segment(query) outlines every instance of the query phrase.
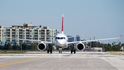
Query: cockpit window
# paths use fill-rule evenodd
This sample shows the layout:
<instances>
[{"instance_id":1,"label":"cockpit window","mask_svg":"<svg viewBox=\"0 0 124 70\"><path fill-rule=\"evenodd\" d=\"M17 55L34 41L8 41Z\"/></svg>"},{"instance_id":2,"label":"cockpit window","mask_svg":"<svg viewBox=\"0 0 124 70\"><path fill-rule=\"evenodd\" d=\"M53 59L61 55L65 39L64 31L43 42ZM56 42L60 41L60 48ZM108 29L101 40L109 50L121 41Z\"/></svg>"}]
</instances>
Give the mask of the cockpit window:
<instances>
[{"instance_id":1,"label":"cockpit window","mask_svg":"<svg viewBox=\"0 0 124 70\"><path fill-rule=\"evenodd\" d=\"M56 39L65 39L65 37L56 37Z\"/></svg>"}]
</instances>

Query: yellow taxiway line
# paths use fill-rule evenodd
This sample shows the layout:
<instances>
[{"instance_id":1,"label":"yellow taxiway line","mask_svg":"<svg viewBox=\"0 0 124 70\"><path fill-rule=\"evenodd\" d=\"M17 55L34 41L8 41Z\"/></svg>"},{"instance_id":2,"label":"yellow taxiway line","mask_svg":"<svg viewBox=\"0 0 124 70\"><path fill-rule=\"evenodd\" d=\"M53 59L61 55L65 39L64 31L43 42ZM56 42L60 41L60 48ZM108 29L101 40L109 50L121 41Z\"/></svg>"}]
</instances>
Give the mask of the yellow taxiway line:
<instances>
[{"instance_id":1,"label":"yellow taxiway line","mask_svg":"<svg viewBox=\"0 0 124 70\"><path fill-rule=\"evenodd\" d=\"M23 59L10 62L6 63L2 63L0 64L0 68L8 67L14 65L21 64L29 62L34 61L35 58L25 58L27 59Z\"/></svg>"}]
</instances>

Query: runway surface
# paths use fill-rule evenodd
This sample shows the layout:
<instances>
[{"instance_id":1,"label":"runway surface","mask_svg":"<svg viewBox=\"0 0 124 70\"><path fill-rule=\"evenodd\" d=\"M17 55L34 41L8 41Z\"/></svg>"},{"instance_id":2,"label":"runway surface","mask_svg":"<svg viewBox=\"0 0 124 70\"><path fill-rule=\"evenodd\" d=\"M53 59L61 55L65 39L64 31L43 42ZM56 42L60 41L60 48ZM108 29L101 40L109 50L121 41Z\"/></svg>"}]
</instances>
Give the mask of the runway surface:
<instances>
[{"instance_id":1,"label":"runway surface","mask_svg":"<svg viewBox=\"0 0 124 70\"><path fill-rule=\"evenodd\" d=\"M109 53L105 53L99 52L101 53L95 53L85 52L85 53L69 54L71 53L56 54L58 53L52 54L44 54L46 53L42 54L38 53L39 54L1 54L0 57L0 70L123 70L124 68L124 56L114 55L110 55Z\"/></svg>"}]
</instances>

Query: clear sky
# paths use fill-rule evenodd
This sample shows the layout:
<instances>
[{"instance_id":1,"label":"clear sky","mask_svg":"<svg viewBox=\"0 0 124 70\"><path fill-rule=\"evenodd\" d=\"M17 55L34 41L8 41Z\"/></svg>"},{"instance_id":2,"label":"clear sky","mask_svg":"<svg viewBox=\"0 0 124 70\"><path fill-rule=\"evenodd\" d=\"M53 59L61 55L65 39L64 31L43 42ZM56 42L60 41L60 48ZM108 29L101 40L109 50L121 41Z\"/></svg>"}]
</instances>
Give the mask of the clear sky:
<instances>
[{"instance_id":1,"label":"clear sky","mask_svg":"<svg viewBox=\"0 0 124 70\"><path fill-rule=\"evenodd\" d=\"M124 34L124 0L0 0L0 25L6 26L17 25L21 25L24 23L31 23L34 25L44 25L49 26L56 29L60 29L61 27L61 17L64 13L65 19L65 33L69 35L73 35L73 36L78 34L79 35L83 38L87 39L91 37L101 38L118 36Z\"/></svg>"}]
</instances>

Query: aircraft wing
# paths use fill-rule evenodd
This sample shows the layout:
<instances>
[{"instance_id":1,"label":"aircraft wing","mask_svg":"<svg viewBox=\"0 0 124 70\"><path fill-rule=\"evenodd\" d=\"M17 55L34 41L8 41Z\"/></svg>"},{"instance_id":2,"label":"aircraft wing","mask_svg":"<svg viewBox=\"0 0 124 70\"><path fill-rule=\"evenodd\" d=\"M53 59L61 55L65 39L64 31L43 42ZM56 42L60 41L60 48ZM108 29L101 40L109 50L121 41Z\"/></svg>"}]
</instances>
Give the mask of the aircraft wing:
<instances>
[{"instance_id":1,"label":"aircraft wing","mask_svg":"<svg viewBox=\"0 0 124 70\"><path fill-rule=\"evenodd\" d=\"M98 41L102 41L109 40L113 40L120 39L120 37L114 37L112 38L106 38L100 39L88 40L80 41L68 42L68 44L77 43L87 42Z\"/></svg>"},{"instance_id":2,"label":"aircraft wing","mask_svg":"<svg viewBox=\"0 0 124 70\"><path fill-rule=\"evenodd\" d=\"M102 41L109 40L113 40L120 39L120 37L115 37L113 38L108 38L98 39L90 40L80 41L83 42L87 42L98 41Z\"/></svg>"},{"instance_id":3,"label":"aircraft wing","mask_svg":"<svg viewBox=\"0 0 124 70\"><path fill-rule=\"evenodd\" d=\"M18 40L27 41L35 42L42 43L51 44L53 42L45 41L38 40L30 39L20 39Z\"/></svg>"}]
</instances>

